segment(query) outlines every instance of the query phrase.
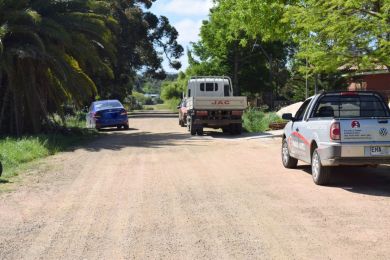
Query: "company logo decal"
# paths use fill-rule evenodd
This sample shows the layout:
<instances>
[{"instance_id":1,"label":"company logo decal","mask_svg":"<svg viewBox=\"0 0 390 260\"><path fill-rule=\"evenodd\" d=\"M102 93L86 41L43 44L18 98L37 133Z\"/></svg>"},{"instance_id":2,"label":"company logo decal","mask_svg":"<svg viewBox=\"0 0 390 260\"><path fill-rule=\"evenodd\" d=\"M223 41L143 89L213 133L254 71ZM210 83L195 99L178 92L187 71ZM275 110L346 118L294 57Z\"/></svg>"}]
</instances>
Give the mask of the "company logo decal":
<instances>
[{"instance_id":1,"label":"company logo decal","mask_svg":"<svg viewBox=\"0 0 390 260\"><path fill-rule=\"evenodd\" d=\"M385 128L383 128L379 130L379 134L382 136L387 136L388 134L388 130Z\"/></svg>"},{"instance_id":2,"label":"company logo decal","mask_svg":"<svg viewBox=\"0 0 390 260\"><path fill-rule=\"evenodd\" d=\"M230 101L228 100L216 100L211 103L213 105L229 105L230 103Z\"/></svg>"},{"instance_id":3,"label":"company logo decal","mask_svg":"<svg viewBox=\"0 0 390 260\"><path fill-rule=\"evenodd\" d=\"M352 121L351 126L353 129L358 128L360 128L360 124L359 121Z\"/></svg>"}]
</instances>

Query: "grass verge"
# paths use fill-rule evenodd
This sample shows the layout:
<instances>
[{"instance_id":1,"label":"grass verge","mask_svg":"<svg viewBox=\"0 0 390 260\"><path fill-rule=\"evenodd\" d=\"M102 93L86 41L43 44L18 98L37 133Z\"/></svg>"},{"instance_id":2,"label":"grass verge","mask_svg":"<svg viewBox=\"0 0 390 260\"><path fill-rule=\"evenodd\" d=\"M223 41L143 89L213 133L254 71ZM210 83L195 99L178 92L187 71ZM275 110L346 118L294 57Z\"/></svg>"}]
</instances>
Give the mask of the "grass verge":
<instances>
[{"instance_id":1,"label":"grass verge","mask_svg":"<svg viewBox=\"0 0 390 260\"><path fill-rule=\"evenodd\" d=\"M243 126L246 131L255 133L270 130L269 127L270 123L274 123L283 122L283 118L282 120L277 114L273 112L267 113L255 108L250 108L244 113L243 118Z\"/></svg>"},{"instance_id":2,"label":"grass verge","mask_svg":"<svg viewBox=\"0 0 390 260\"><path fill-rule=\"evenodd\" d=\"M45 134L30 136L24 136L19 138L11 137L0 137L0 160L3 166L3 172L0 179L0 183L5 182L11 178L17 176L24 168L26 164L38 159L53 155L59 152L64 151L81 143L89 140L99 134L94 130L90 130L83 128L73 127L64 132L54 134ZM79 124L85 126L85 122L79 123L75 121L69 125L75 126Z\"/></svg>"}]
</instances>

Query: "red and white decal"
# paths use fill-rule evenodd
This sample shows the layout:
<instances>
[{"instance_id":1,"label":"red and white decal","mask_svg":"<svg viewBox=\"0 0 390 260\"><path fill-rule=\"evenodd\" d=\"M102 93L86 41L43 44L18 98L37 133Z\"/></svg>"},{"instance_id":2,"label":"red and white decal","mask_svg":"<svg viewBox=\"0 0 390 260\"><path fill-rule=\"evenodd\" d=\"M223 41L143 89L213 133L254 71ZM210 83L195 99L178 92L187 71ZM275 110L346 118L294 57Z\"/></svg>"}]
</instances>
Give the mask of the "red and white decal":
<instances>
[{"instance_id":1,"label":"red and white decal","mask_svg":"<svg viewBox=\"0 0 390 260\"><path fill-rule=\"evenodd\" d=\"M354 120L353 122L352 120L351 126L353 129L360 128L360 126L361 126L359 121Z\"/></svg>"}]
</instances>

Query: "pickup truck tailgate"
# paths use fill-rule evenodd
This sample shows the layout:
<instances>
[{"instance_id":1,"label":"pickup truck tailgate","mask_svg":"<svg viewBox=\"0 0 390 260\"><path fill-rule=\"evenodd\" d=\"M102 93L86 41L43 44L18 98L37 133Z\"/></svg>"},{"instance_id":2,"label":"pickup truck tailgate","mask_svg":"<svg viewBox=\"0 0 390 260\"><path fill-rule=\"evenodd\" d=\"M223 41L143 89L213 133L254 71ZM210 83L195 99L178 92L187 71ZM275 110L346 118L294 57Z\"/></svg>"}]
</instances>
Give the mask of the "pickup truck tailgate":
<instances>
[{"instance_id":1,"label":"pickup truck tailgate","mask_svg":"<svg viewBox=\"0 0 390 260\"><path fill-rule=\"evenodd\" d=\"M210 110L242 110L246 109L247 105L247 98L245 97L193 97L188 100L188 107L191 108L199 110L199 109Z\"/></svg>"},{"instance_id":2,"label":"pickup truck tailgate","mask_svg":"<svg viewBox=\"0 0 390 260\"><path fill-rule=\"evenodd\" d=\"M372 142L390 142L390 118L386 119L340 119L341 137L341 143Z\"/></svg>"}]
</instances>

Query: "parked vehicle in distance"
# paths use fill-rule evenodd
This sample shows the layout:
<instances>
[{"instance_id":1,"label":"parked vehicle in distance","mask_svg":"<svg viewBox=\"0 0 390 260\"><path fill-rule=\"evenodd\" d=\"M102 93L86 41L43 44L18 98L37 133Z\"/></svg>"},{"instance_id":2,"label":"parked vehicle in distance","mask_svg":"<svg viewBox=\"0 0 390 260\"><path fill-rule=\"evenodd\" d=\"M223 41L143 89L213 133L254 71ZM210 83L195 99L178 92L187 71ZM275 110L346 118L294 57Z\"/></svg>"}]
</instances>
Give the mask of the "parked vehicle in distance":
<instances>
[{"instance_id":1,"label":"parked vehicle in distance","mask_svg":"<svg viewBox=\"0 0 390 260\"><path fill-rule=\"evenodd\" d=\"M205 77L192 77L188 83L188 89L186 94L187 116L187 126L191 135L203 135L203 128L207 127L217 129L222 128L223 132L229 132L232 134L241 134L242 130L242 115L247 106L247 97L234 97L232 83L230 77L216 76L207 76Z\"/></svg>"},{"instance_id":2,"label":"parked vehicle in distance","mask_svg":"<svg viewBox=\"0 0 390 260\"><path fill-rule=\"evenodd\" d=\"M298 159L311 164L313 181L319 185L326 185L330 182L333 166L373 166L390 163L390 112L387 104L379 93L366 91L368 92L333 92L318 94L306 100L299 109L294 117L290 114L284 114L283 119L291 121L285 126L282 144L282 163L287 168L296 168Z\"/></svg>"},{"instance_id":3,"label":"parked vehicle in distance","mask_svg":"<svg viewBox=\"0 0 390 260\"><path fill-rule=\"evenodd\" d=\"M98 130L108 127L116 127L119 129L123 128L125 129L129 129L128 118L127 112L121 103L117 100L104 100L100 101L96 101L92 103L86 116L87 127L91 128L95 128Z\"/></svg>"},{"instance_id":4,"label":"parked vehicle in distance","mask_svg":"<svg viewBox=\"0 0 390 260\"><path fill-rule=\"evenodd\" d=\"M177 108L179 111L179 125L183 127L187 126L186 125L187 119L187 110L186 99L183 99L180 103Z\"/></svg>"}]
</instances>

